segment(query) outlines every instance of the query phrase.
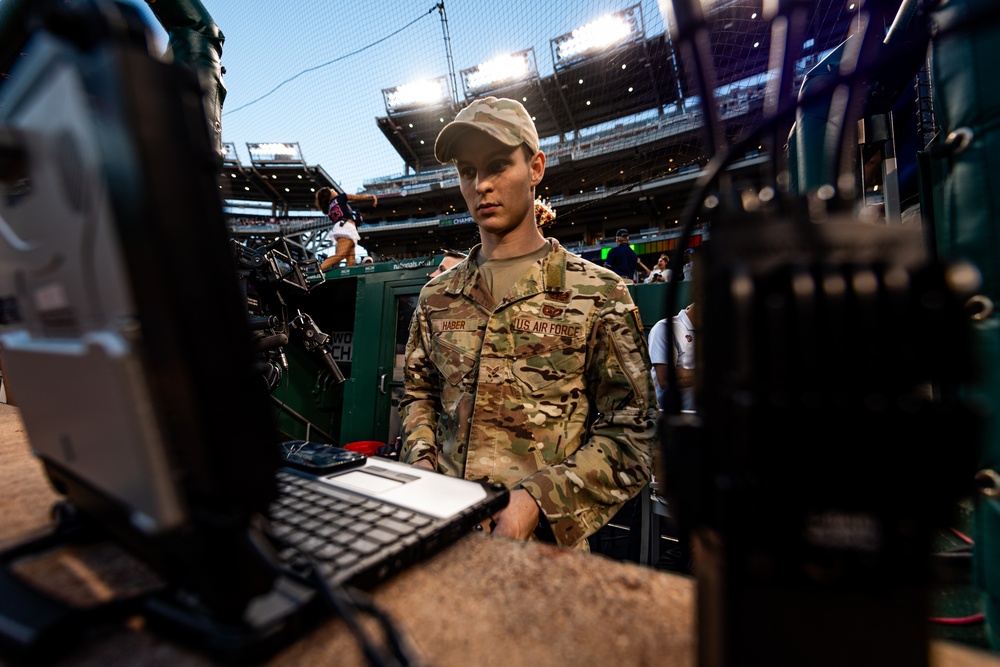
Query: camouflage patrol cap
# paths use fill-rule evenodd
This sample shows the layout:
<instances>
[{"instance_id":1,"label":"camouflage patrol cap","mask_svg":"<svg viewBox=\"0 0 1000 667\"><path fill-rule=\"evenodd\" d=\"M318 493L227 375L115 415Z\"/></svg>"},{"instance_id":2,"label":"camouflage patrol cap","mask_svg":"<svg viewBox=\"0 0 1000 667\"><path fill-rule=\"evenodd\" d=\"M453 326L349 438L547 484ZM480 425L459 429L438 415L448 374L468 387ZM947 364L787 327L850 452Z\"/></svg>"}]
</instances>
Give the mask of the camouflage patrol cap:
<instances>
[{"instance_id":1,"label":"camouflage patrol cap","mask_svg":"<svg viewBox=\"0 0 1000 667\"><path fill-rule=\"evenodd\" d=\"M506 145L516 147L524 142L534 153L539 150L539 141L537 131L530 115L522 104L515 100L490 96L472 102L458 113L453 121L444 127L437 137L434 148L435 157L442 163L448 163L454 156L454 151L463 135L470 130L477 130L485 133Z\"/></svg>"}]
</instances>

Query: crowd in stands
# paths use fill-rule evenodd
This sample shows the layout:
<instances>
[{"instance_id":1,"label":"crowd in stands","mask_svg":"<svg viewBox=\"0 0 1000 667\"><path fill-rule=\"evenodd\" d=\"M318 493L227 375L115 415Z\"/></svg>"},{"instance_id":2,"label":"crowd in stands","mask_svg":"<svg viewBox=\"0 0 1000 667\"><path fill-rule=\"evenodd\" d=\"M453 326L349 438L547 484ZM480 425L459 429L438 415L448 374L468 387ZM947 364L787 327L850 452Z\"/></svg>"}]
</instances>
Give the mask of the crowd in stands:
<instances>
[{"instance_id":1,"label":"crowd in stands","mask_svg":"<svg viewBox=\"0 0 1000 667\"><path fill-rule=\"evenodd\" d=\"M278 223L274 217L254 216L243 216L239 217L231 217L227 219L230 226L257 226L274 225Z\"/></svg>"},{"instance_id":2,"label":"crowd in stands","mask_svg":"<svg viewBox=\"0 0 1000 667\"><path fill-rule=\"evenodd\" d=\"M227 223L230 228L245 227L286 226L292 224L314 223L326 221L326 216L308 216L279 218L264 216L245 216L227 216Z\"/></svg>"}]
</instances>

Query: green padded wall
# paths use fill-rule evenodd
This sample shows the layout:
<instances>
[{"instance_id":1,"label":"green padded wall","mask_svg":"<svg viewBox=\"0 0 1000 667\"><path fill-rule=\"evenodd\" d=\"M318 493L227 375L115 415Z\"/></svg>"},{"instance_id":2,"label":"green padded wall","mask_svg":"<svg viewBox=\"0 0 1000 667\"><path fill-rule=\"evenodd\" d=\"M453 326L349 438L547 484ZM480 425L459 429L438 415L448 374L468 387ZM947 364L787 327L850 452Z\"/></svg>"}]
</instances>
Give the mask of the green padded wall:
<instances>
[{"instance_id":1,"label":"green padded wall","mask_svg":"<svg viewBox=\"0 0 1000 667\"><path fill-rule=\"evenodd\" d=\"M997 0L944 0L932 17L938 32L932 43L932 67L935 113L941 131L936 145L953 132L967 127L973 138L965 149L932 158L933 209L938 252L942 258L962 257L975 262L984 277L981 294L1000 304L1000 88L996 81L996 68L1000 58L1000 24L996 21L974 21L963 29L948 32L974 13L989 9ZM970 389L971 394L987 411L981 454L981 467L1000 470L1000 314L996 313L975 324L975 337L982 366L980 378ZM984 591L990 643L1000 650L998 631L1000 604L1000 502L980 496L975 521L974 580ZM938 353L947 354L945 345Z\"/></svg>"}]
</instances>

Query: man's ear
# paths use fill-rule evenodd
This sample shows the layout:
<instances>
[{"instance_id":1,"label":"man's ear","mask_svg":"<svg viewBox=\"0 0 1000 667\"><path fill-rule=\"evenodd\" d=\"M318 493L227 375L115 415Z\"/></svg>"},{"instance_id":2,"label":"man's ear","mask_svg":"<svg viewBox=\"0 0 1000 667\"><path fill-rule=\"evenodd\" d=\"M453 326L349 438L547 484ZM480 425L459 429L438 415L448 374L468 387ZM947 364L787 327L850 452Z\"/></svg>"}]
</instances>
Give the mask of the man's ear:
<instances>
[{"instance_id":1,"label":"man's ear","mask_svg":"<svg viewBox=\"0 0 1000 667\"><path fill-rule=\"evenodd\" d=\"M529 161L529 169L531 176L531 186L534 187L540 183L544 175L546 158L544 153L538 150L531 158Z\"/></svg>"}]
</instances>

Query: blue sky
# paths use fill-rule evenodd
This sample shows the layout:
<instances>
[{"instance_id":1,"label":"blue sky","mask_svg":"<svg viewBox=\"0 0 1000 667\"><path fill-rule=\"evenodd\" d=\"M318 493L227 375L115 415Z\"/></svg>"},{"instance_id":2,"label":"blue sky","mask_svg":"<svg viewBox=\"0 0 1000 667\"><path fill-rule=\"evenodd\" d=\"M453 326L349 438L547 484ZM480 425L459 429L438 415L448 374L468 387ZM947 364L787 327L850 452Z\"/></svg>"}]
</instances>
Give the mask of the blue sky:
<instances>
[{"instance_id":1,"label":"blue sky","mask_svg":"<svg viewBox=\"0 0 1000 667\"><path fill-rule=\"evenodd\" d=\"M382 89L449 73L440 15L432 0L211 0L202 1L226 36L222 59L228 93L223 112L223 140L235 143L242 161L249 162L246 142L299 142L307 163L320 165L349 192L357 192L365 180L404 172L404 164L377 127L375 117L385 115ZM456 74L499 55L534 47L540 73L546 76L552 69L549 41L608 13L641 4L648 36L664 31L656 0L493 0L445 0ZM236 110L303 70L334 60L384 38L414 21L408 29L352 57L302 75L257 104ZM142 0L128 0L143 9L153 27L161 52L165 35Z\"/></svg>"}]
</instances>

